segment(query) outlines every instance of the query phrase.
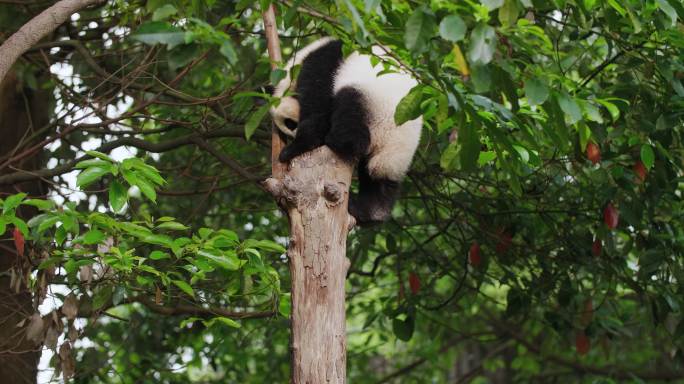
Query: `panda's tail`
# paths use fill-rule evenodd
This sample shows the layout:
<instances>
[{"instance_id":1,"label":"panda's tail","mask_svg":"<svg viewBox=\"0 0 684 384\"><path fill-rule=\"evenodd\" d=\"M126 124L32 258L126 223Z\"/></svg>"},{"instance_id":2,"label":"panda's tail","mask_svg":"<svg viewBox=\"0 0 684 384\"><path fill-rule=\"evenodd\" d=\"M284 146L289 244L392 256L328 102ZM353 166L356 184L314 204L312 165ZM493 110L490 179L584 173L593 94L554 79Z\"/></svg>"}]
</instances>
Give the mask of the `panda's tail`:
<instances>
[{"instance_id":1,"label":"panda's tail","mask_svg":"<svg viewBox=\"0 0 684 384\"><path fill-rule=\"evenodd\" d=\"M368 173L366 160L362 159L359 163L358 168L359 190L358 194L352 195L349 202L349 213L356 219L357 225L365 226L382 223L391 217L391 211L399 195L400 183L389 179L378 179L374 178Z\"/></svg>"}]
</instances>

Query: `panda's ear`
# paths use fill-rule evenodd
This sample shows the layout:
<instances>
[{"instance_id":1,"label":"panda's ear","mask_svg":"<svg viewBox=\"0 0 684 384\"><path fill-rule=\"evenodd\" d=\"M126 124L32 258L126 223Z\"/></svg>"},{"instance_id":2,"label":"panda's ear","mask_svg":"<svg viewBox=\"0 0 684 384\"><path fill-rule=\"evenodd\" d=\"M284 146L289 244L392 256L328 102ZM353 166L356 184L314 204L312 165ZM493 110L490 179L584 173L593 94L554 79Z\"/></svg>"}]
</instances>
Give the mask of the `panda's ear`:
<instances>
[{"instance_id":1,"label":"panda's ear","mask_svg":"<svg viewBox=\"0 0 684 384\"><path fill-rule=\"evenodd\" d=\"M270 96L272 96L274 91L274 87L271 85L267 85L263 86L260 86L254 91L266 94ZM268 103L268 99L264 96L260 97L256 95L252 97L253 101L256 106L260 106L264 105Z\"/></svg>"},{"instance_id":2,"label":"panda's ear","mask_svg":"<svg viewBox=\"0 0 684 384\"><path fill-rule=\"evenodd\" d=\"M275 88L274 86L269 84L270 85L267 85L260 87L260 91L269 95L273 95Z\"/></svg>"}]
</instances>

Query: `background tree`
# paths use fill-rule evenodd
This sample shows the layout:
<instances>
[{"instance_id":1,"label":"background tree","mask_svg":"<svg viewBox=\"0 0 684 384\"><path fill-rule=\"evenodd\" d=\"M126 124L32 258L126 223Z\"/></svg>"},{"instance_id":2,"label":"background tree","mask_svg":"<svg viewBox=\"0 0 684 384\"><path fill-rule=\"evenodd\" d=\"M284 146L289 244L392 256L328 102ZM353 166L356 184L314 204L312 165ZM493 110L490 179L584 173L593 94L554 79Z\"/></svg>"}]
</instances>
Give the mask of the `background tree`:
<instances>
[{"instance_id":1,"label":"background tree","mask_svg":"<svg viewBox=\"0 0 684 384\"><path fill-rule=\"evenodd\" d=\"M289 302L284 219L270 197L256 183L270 173L268 104L277 101L253 91L284 74L269 67L260 10L274 3L285 57L322 34L342 38L346 50L368 51L372 43L388 45L396 62L421 80L397 110L396 120L408 120L422 113L426 121L421 146L391 222L376 228L353 231L347 244L351 264L347 281L348 381L355 383L404 382L684 382L682 302L683 293L682 144L684 8L679 1L546 0L427 1L190 1L106 2L79 12L22 55L12 71L12 101L1 106L23 108L0 116L5 144L7 124L25 132L1 153L3 257L1 309L3 329L23 329L21 344L0 343L1 362L26 358L16 382L31 377L37 349L53 359L38 373L43 383L59 373L77 382L136 382L148 377L157 382L285 382L289 376L288 325ZM3 40L50 4L44 1L0 1L0 26ZM32 293L32 299L9 310L9 290ZM47 196L27 183L41 180L50 190Z\"/></svg>"}]
</instances>

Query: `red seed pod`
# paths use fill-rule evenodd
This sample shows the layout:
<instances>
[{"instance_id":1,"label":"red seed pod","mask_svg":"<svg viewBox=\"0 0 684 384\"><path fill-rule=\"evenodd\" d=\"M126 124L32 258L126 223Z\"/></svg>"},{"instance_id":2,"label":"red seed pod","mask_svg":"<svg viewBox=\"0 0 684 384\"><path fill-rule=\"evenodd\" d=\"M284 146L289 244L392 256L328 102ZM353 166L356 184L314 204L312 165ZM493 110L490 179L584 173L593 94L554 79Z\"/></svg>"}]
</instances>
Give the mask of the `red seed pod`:
<instances>
[{"instance_id":1,"label":"red seed pod","mask_svg":"<svg viewBox=\"0 0 684 384\"><path fill-rule=\"evenodd\" d=\"M603 214L604 221L606 225L607 225L609 229L615 229L618 225L619 219L619 215L618 210L611 204L613 203L608 203L604 209Z\"/></svg>"},{"instance_id":2,"label":"red seed pod","mask_svg":"<svg viewBox=\"0 0 684 384\"><path fill-rule=\"evenodd\" d=\"M23 256L24 252L25 240L23 235L19 229L15 227L13 233L13 238L15 246L15 247L19 256Z\"/></svg>"},{"instance_id":3,"label":"red seed pod","mask_svg":"<svg viewBox=\"0 0 684 384\"><path fill-rule=\"evenodd\" d=\"M584 330L576 331L575 339L575 343L576 351L580 356L586 355L590 350L591 345L590 344L590 340L585 333Z\"/></svg>"},{"instance_id":4,"label":"red seed pod","mask_svg":"<svg viewBox=\"0 0 684 384\"><path fill-rule=\"evenodd\" d=\"M476 268L480 266L481 262L481 259L480 246L477 242L473 242L473 243L470 248L469 253L469 262L472 266Z\"/></svg>"},{"instance_id":5,"label":"red seed pod","mask_svg":"<svg viewBox=\"0 0 684 384\"><path fill-rule=\"evenodd\" d=\"M592 253L595 257L599 257L602 253L602 241L598 239L597 239L593 242L591 250L593 252Z\"/></svg>"},{"instance_id":6,"label":"red seed pod","mask_svg":"<svg viewBox=\"0 0 684 384\"><path fill-rule=\"evenodd\" d=\"M601 154L600 149L598 145L592 142L588 142L586 148L586 155L589 160L594 164L596 164L600 162L601 158Z\"/></svg>"},{"instance_id":7,"label":"red seed pod","mask_svg":"<svg viewBox=\"0 0 684 384\"><path fill-rule=\"evenodd\" d=\"M645 181L648 172L644 164L639 160L634 164L633 169L634 173L637 175L638 179L637 183L642 183Z\"/></svg>"},{"instance_id":8,"label":"red seed pod","mask_svg":"<svg viewBox=\"0 0 684 384\"><path fill-rule=\"evenodd\" d=\"M420 279L416 273L412 272L410 273L409 274L409 284L412 294L415 295L420 291L421 285Z\"/></svg>"}]
</instances>

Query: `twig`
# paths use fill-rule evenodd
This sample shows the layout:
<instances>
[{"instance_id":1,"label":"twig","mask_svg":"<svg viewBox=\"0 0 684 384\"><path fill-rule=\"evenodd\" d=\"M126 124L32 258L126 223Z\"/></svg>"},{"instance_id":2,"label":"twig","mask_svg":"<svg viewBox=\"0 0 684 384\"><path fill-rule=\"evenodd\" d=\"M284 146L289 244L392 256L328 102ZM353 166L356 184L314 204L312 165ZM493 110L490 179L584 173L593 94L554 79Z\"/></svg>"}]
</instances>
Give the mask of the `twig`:
<instances>
[{"instance_id":1,"label":"twig","mask_svg":"<svg viewBox=\"0 0 684 384\"><path fill-rule=\"evenodd\" d=\"M267 47L272 69L276 69L282 60L282 56L277 29L277 21L275 15L275 7L271 3L268 8L263 13L264 28L267 41ZM286 145L277 128L273 124L271 136L271 154L272 176L278 179L282 178L286 170L286 165L281 163L278 159L279 154Z\"/></svg>"}]
</instances>

